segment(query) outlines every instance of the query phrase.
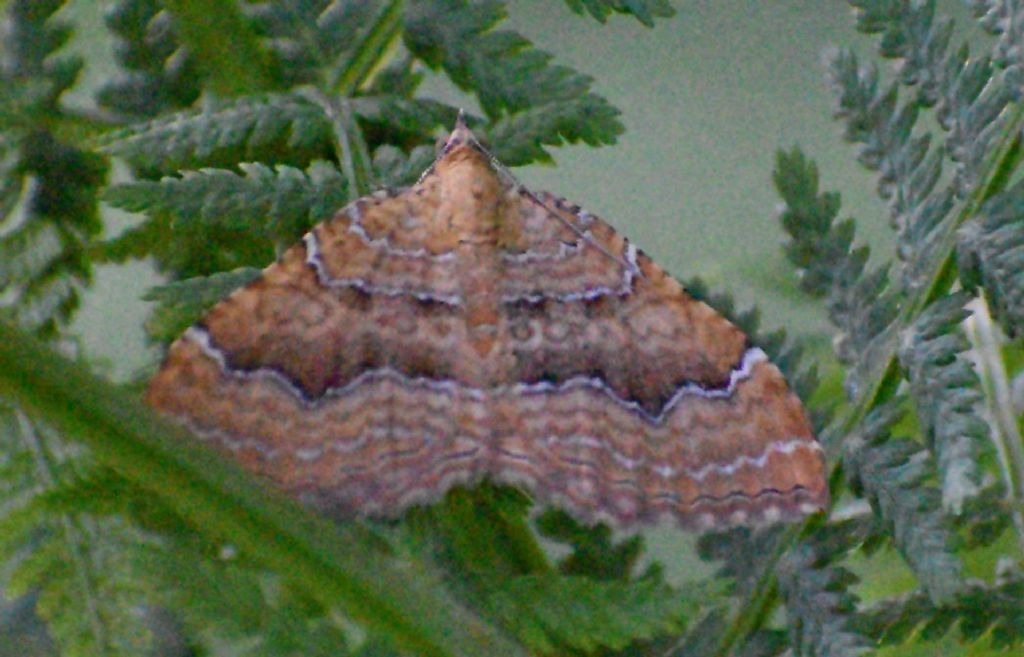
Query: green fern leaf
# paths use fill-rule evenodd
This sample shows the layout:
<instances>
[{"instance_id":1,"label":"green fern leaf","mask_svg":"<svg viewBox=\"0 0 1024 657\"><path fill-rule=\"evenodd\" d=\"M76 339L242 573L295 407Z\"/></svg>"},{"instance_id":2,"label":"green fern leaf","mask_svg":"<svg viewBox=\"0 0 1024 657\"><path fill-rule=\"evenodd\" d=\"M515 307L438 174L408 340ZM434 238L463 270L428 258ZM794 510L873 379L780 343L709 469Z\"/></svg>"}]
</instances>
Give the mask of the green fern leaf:
<instances>
[{"instance_id":1,"label":"green fern leaf","mask_svg":"<svg viewBox=\"0 0 1024 657\"><path fill-rule=\"evenodd\" d=\"M667 0L565 0L570 9L581 16L585 11L598 21L604 24L610 14L617 13L630 14L647 27L654 27L654 18L669 17L674 16L675 10Z\"/></svg>"},{"instance_id":2,"label":"green fern leaf","mask_svg":"<svg viewBox=\"0 0 1024 657\"><path fill-rule=\"evenodd\" d=\"M868 499L884 530L916 575L922 586L935 601L942 602L952 599L962 587L962 565L954 550L956 540L942 512L939 492L926 484L934 473L933 465L928 459L928 453L913 441L891 437L888 430L902 415L900 399L871 411L857 433L847 437L843 444L846 474L852 490Z\"/></svg>"},{"instance_id":3,"label":"green fern leaf","mask_svg":"<svg viewBox=\"0 0 1024 657\"><path fill-rule=\"evenodd\" d=\"M629 579L643 550L643 538L638 535L615 542L610 528L605 525L584 526L562 510L552 509L542 514L536 521L538 531L546 538L571 547L573 551L558 562L559 571L566 575L586 576L600 580Z\"/></svg>"},{"instance_id":4,"label":"green fern leaf","mask_svg":"<svg viewBox=\"0 0 1024 657\"><path fill-rule=\"evenodd\" d=\"M1024 334L1024 214L1021 210L1024 205L1024 183L1018 183L1009 190L990 199L983 205L977 217L966 223L958 233L958 262L961 280L965 285L973 289L980 285L984 290L993 313L1005 332L1013 338Z\"/></svg>"},{"instance_id":5,"label":"green fern leaf","mask_svg":"<svg viewBox=\"0 0 1024 657\"><path fill-rule=\"evenodd\" d=\"M339 171L326 162L314 162L305 172L282 164L275 169L256 163L238 165L244 175L221 169L203 169L196 172L185 172L181 178L166 177L158 182L142 181L111 186L105 193L104 200L113 205L129 211L147 211L171 215L171 231L194 231L197 223L244 232L254 239L261 239L284 246L289 245L312 225L328 218L347 201L347 186Z\"/></svg>"},{"instance_id":6,"label":"green fern leaf","mask_svg":"<svg viewBox=\"0 0 1024 657\"><path fill-rule=\"evenodd\" d=\"M923 431L937 460L938 469L941 474L943 507L959 515L966 500L979 494L981 481L979 458L989 445L988 426L978 415L982 397L979 380L964 353L970 346L958 326L967 315L963 307L971 297L964 293L958 293L937 301L927 308L901 337L900 360L907 372L911 392Z\"/></svg>"},{"instance_id":7,"label":"green fern leaf","mask_svg":"<svg viewBox=\"0 0 1024 657\"><path fill-rule=\"evenodd\" d=\"M869 653L873 642L855 630L854 620L857 599L847 589L858 580L848 570L820 563L821 558L812 545L804 543L789 549L777 565L779 587L790 618L791 644L797 654L818 655L833 655L837 657L855 657Z\"/></svg>"},{"instance_id":8,"label":"green fern leaf","mask_svg":"<svg viewBox=\"0 0 1024 657\"><path fill-rule=\"evenodd\" d=\"M110 132L98 140L97 144L105 152L125 159L138 169L148 173L174 173L180 170L206 167L231 166L240 161L257 161L268 165L277 163L306 165L314 159L328 154L332 139L331 126L320 107L299 94L267 94L214 103L200 110L185 110Z\"/></svg>"},{"instance_id":9,"label":"green fern leaf","mask_svg":"<svg viewBox=\"0 0 1024 657\"><path fill-rule=\"evenodd\" d=\"M543 147L582 142L592 146L614 143L623 130L617 119L619 112L601 98L590 94L579 98L533 107L514 114L502 116L487 127L484 133L486 140L494 146L494 155L507 166L519 166L534 162L552 162L551 156Z\"/></svg>"},{"instance_id":10,"label":"green fern leaf","mask_svg":"<svg viewBox=\"0 0 1024 657\"><path fill-rule=\"evenodd\" d=\"M260 275L261 270L254 268L240 268L232 271L217 273L207 277L197 277L175 282L149 290L143 298L150 301L157 301L158 305L146 323L146 332L152 340L160 342L169 342L177 337L200 318L207 309L236 289L245 285Z\"/></svg>"},{"instance_id":11,"label":"green fern leaf","mask_svg":"<svg viewBox=\"0 0 1024 657\"><path fill-rule=\"evenodd\" d=\"M477 94L484 112L493 119L520 112L529 108L583 100L586 113L575 112L589 125L578 127L579 132L596 134L599 143L612 143L622 129L615 117L616 113L605 100L589 92L592 79L565 67L550 64L551 55L533 48L530 42L517 33L492 29L506 16L503 4L495 0L472 4L459 0L426 0L408 5L406 10L404 39L408 49L432 68L442 67L456 85ZM446 16L447 20L437 21L436 16Z\"/></svg>"},{"instance_id":12,"label":"green fern leaf","mask_svg":"<svg viewBox=\"0 0 1024 657\"><path fill-rule=\"evenodd\" d=\"M926 595L920 593L879 602L868 607L862 616L862 630L885 645L898 645L906 642L913 636L925 641L934 641L947 635L954 626L958 629L963 642L974 642L987 638L991 650L1006 651L1024 643L1024 574L1015 566L1003 563L995 581L991 584L976 580L969 581L963 591L950 603L938 606Z\"/></svg>"},{"instance_id":13,"label":"green fern leaf","mask_svg":"<svg viewBox=\"0 0 1024 657\"><path fill-rule=\"evenodd\" d=\"M679 630L692 612L686 598L655 578L626 582L618 580L602 581L582 577L537 575L515 578L491 595L488 605L509 630L531 649L543 654L554 654L567 649L591 652L603 647L619 651L638 639L649 639L665 633Z\"/></svg>"},{"instance_id":14,"label":"green fern leaf","mask_svg":"<svg viewBox=\"0 0 1024 657\"><path fill-rule=\"evenodd\" d=\"M77 464L71 450L19 411L0 402L0 426L5 430L0 436L0 494L6 502L0 509L0 588L9 596L19 596L34 592L37 610L62 655L135 655L150 649L153 637L138 609L152 599L148 580L125 563L125 555L146 540L138 531L113 519L91 517L78 508L68 512L51 505L51 496L73 477Z\"/></svg>"},{"instance_id":15,"label":"green fern leaf","mask_svg":"<svg viewBox=\"0 0 1024 657\"><path fill-rule=\"evenodd\" d=\"M189 107L200 95L204 80L193 56L178 43L174 17L156 0L119 0L106 14L105 22L116 38L115 54L123 69L118 77L106 83L97 94L97 102L102 106L125 116L140 117L153 117L163 111Z\"/></svg>"}]
</instances>

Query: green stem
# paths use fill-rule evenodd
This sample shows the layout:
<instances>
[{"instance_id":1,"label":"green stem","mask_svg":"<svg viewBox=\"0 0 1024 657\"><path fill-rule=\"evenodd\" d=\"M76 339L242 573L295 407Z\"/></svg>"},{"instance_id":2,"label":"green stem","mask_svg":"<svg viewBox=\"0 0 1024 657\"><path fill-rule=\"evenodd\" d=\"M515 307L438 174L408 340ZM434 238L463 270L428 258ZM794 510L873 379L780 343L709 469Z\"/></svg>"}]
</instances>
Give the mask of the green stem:
<instances>
[{"instance_id":1,"label":"green stem","mask_svg":"<svg viewBox=\"0 0 1024 657\"><path fill-rule=\"evenodd\" d=\"M1024 108L1019 104L1012 104L1007 111L1011 114L984 171L983 182L968 199L943 236L940 252L945 253L928 277L929 285L907 303L894 325L898 327L908 326L928 304L948 293L956 278L956 229L964 222L976 214L983 203L1004 187L1021 159L1021 132L1024 127ZM767 559L762 573L748 597L738 609L713 654L717 657L726 657L736 645L740 645L767 614L777 601L775 570L778 560L798 539L812 529L819 519L813 516L798 525L788 528L775 550ZM843 436L856 428L871 411L890 399L898 387L901 377L895 340L891 340L888 346L889 353L874 385L866 391L852 407L840 425ZM842 465L841 460L837 460L830 474L830 481L836 481L839 477Z\"/></svg>"},{"instance_id":2,"label":"green stem","mask_svg":"<svg viewBox=\"0 0 1024 657\"><path fill-rule=\"evenodd\" d=\"M362 40L355 49L355 54L341 67L333 69L336 73L326 86L327 90L335 90L340 96L352 97L378 67L401 32L401 19L404 7L404 0L392 0L384 10Z\"/></svg>"},{"instance_id":3,"label":"green stem","mask_svg":"<svg viewBox=\"0 0 1024 657\"><path fill-rule=\"evenodd\" d=\"M360 523L337 524L315 515L273 491L234 464L210 451L191 434L154 416L133 397L88 372L82 364L71 362L20 331L0 321L0 394L66 437L88 445L94 458L143 490L148 491L206 535L236 545L246 556L289 579L294 586L329 609L340 608L350 617L398 643L413 654L435 657L507 655L521 657L525 652L453 599L440 582L426 574L430 571L410 557L397 558L382 547L384 540Z\"/></svg>"},{"instance_id":4,"label":"green stem","mask_svg":"<svg viewBox=\"0 0 1024 657\"><path fill-rule=\"evenodd\" d=\"M369 195L373 190L369 151L361 131L351 112L347 99L343 98L336 101L315 89L305 89L304 93L306 97L320 107L331 124L336 144L336 154L349 186L349 197L354 198Z\"/></svg>"}]
</instances>

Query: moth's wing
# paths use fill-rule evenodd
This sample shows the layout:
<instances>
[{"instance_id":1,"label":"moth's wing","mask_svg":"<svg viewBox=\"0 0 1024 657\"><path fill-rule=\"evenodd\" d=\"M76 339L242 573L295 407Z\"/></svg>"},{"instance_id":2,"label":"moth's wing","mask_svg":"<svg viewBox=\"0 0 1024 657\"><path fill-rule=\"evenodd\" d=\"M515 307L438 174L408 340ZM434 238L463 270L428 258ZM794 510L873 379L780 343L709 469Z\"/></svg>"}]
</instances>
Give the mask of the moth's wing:
<instances>
[{"instance_id":1,"label":"moth's wing","mask_svg":"<svg viewBox=\"0 0 1024 657\"><path fill-rule=\"evenodd\" d=\"M506 428L492 474L502 480L525 482L538 496L562 504L579 517L608 519L622 526L670 515L685 525L715 526L769 522L823 508L828 499L822 454L800 402L774 364L740 330L707 305L690 297L679 284L608 224L562 199L521 190L526 245L513 249L505 264L504 331L516 367L510 378L520 383L503 397Z\"/></svg>"},{"instance_id":2,"label":"moth's wing","mask_svg":"<svg viewBox=\"0 0 1024 657\"><path fill-rule=\"evenodd\" d=\"M474 381L489 369L476 350L463 294L465 264L460 256L474 226L464 220L476 211L472 205L495 206L488 195L503 193L500 180L491 172L483 198L475 198L480 186L465 188L466 199L452 198L451 179L490 164L455 154L433 174L411 189L379 193L355 201L310 232L251 283L219 303L170 347L163 365L148 387L147 400L152 406L180 420L216 446L233 454L245 467L266 476L288 492L313 501L362 513L395 515L416 501L433 499L458 482L475 481L484 475L483 447L490 437L485 418L487 401ZM456 214L464 223L460 229L447 225Z\"/></svg>"}]
</instances>

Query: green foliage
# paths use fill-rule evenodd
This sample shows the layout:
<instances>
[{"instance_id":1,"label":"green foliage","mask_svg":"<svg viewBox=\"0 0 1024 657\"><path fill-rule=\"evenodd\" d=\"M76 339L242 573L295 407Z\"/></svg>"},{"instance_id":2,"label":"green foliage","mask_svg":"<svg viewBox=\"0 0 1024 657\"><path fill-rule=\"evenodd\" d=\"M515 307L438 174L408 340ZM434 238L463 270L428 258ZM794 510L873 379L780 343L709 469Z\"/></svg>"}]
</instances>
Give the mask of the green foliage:
<instances>
[{"instance_id":1,"label":"green foliage","mask_svg":"<svg viewBox=\"0 0 1024 657\"><path fill-rule=\"evenodd\" d=\"M95 197L106 175L106 163L99 157L61 139L52 127L66 117L58 98L75 83L82 62L54 55L70 37L70 29L52 18L64 3L22 1L9 3L0 38L0 86L4 91L0 96L0 295L11 295L17 302L6 307L16 321L43 336L53 337L78 306L80 289L91 281L91 264L83 251L101 228Z\"/></svg>"},{"instance_id":2,"label":"green foliage","mask_svg":"<svg viewBox=\"0 0 1024 657\"><path fill-rule=\"evenodd\" d=\"M197 99L202 90L203 81L193 56L179 46L173 19L160 2L153 0L122 0L113 6L106 16L106 24L116 37L117 56L122 68L119 77L108 82L97 92L97 101L101 106L130 117L150 117L170 109L187 107Z\"/></svg>"},{"instance_id":3,"label":"green foliage","mask_svg":"<svg viewBox=\"0 0 1024 657\"><path fill-rule=\"evenodd\" d=\"M857 580L848 570L822 563L821 551L808 544L800 544L790 549L780 560L777 569L781 596L788 612L794 617L790 620L791 644L797 654L818 655L834 655L838 657L852 657L867 654L871 646L870 640L850 626L858 600L846 589Z\"/></svg>"},{"instance_id":4,"label":"green foliage","mask_svg":"<svg viewBox=\"0 0 1024 657\"><path fill-rule=\"evenodd\" d=\"M582 15L585 11L598 21L604 23L612 12L633 14L643 25L654 26L654 17L668 17L674 15L674 10L669 2L665 0L566 0L566 4L575 12Z\"/></svg>"},{"instance_id":5,"label":"green foliage","mask_svg":"<svg viewBox=\"0 0 1024 657\"><path fill-rule=\"evenodd\" d=\"M924 640L933 640L943 637L955 626L959 631L963 641L987 643L994 650L1011 650L1024 640L1024 579L1018 567L1008 563L1003 565L992 584L976 580L968 583L955 599L945 605L937 606L925 595L917 594L895 600L886 600L868 608L859 620L863 632L886 644L900 644L917 631Z\"/></svg>"},{"instance_id":6,"label":"green foliage","mask_svg":"<svg viewBox=\"0 0 1024 657\"><path fill-rule=\"evenodd\" d=\"M970 295L957 293L931 303L901 337L900 360L905 369L923 434L937 461L937 467L942 477L942 500L945 508L959 514L965 501L977 494L980 486L981 454L990 446L987 423L978 416L982 396L978 376L964 354L970 347L959 326L969 313L963 307Z\"/></svg>"},{"instance_id":7,"label":"green foliage","mask_svg":"<svg viewBox=\"0 0 1024 657\"><path fill-rule=\"evenodd\" d=\"M152 634L132 608L152 592L136 568L126 567L121 560L124 554L147 539L142 533L121 519L97 518L78 508L68 510L55 503L56 491L79 477L73 457L74 450L11 406L0 404L0 488L7 503L0 509L0 561L6 564L0 586L8 595L19 596L35 590L36 608L58 645L66 646L68 655L135 655L152 645Z\"/></svg>"},{"instance_id":8,"label":"green foliage","mask_svg":"<svg viewBox=\"0 0 1024 657\"><path fill-rule=\"evenodd\" d=\"M533 575L511 579L487 601L497 617L530 649L542 654L564 654L567 649L590 653L601 647L619 651L638 639L647 639L681 628L690 605L675 591L653 577L636 581L601 581L586 577Z\"/></svg>"},{"instance_id":9,"label":"green foliage","mask_svg":"<svg viewBox=\"0 0 1024 657\"><path fill-rule=\"evenodd\" d=\"M106 203L130 211L169 214L171 230L186 232L200 228L225 228L254 236L261 240L280 245L290 244L292 236L331 216L347 199L345 180L335 166L316 160L305 172L282 164L273 169L258 163L243 163L239 165L244 176L225 169L204 169L194 172L185 172L181 178L163 178L159 182L141 181L116 185L108 189L104 196Z\"/></svg>"},{"instance_id":10,"label":"green foliage","mask_svg":"<svg viewBox=\"0 0 1024 657\"><path fill-rule=\"evenodd\" d=\"M147 332L153 340L169 343L199 319L206 310L236 289L254 280L262 272L255 268L239 268L234 270L213 274L207 277L198 277L174 282L151 289L143 299L150 301L156 301L158 305L146 323Z\"/></svg>"}]
</instances>

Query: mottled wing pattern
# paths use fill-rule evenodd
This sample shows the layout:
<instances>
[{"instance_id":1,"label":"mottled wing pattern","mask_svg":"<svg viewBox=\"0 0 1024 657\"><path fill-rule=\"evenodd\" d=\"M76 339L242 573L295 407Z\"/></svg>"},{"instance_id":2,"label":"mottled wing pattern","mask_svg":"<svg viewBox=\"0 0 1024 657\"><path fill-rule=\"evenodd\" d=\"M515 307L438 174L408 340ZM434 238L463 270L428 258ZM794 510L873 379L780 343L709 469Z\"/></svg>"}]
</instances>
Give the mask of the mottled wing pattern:
<instances>
[{"instance_id":1,"label":"mottled wing pattern","mask_svg":"<svg viewBox=\"0 0 1024 657\"><path fill-rule=\"evenodd\" d=\"M605 519L624 526L672 515L680 524L707 527L768 522L820 509L827 503L822 454L800 403L776 368L735 326L685 292L679 284L603 221L559 198L530 192L510 178L460 124L431 169L410 189L361 198L312 230L257 279L218 304L173 345L146 395L150 404L176 418L288 492L317 503L366 514L394 516L415 503L431 502L453 486L486 479L523 486L542 501L560 505L584 520Z\"/></svg>"}]
</instances>

